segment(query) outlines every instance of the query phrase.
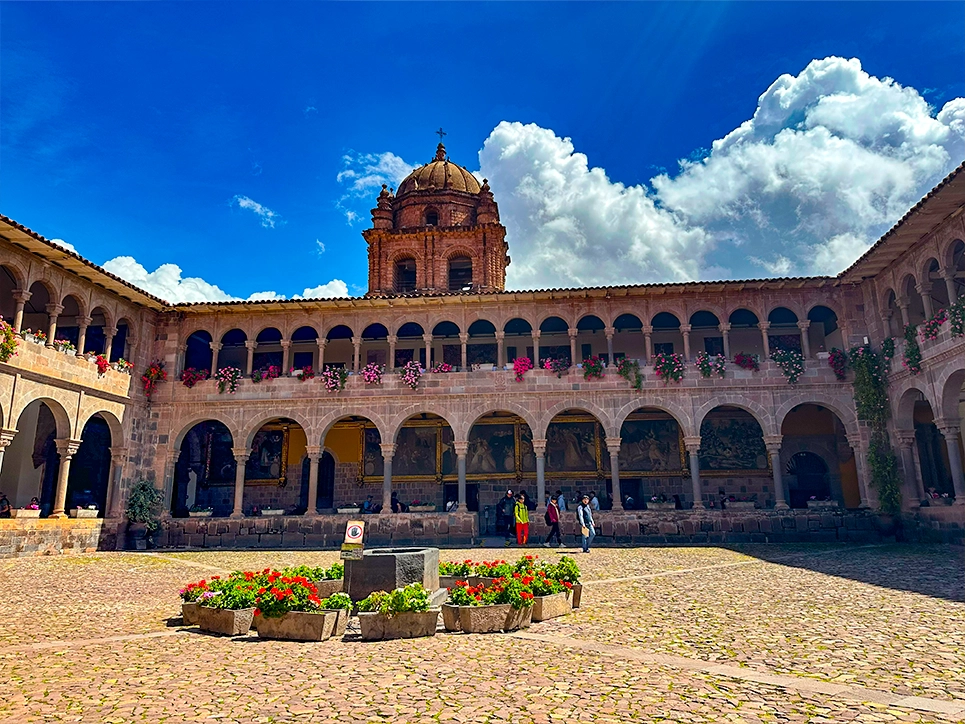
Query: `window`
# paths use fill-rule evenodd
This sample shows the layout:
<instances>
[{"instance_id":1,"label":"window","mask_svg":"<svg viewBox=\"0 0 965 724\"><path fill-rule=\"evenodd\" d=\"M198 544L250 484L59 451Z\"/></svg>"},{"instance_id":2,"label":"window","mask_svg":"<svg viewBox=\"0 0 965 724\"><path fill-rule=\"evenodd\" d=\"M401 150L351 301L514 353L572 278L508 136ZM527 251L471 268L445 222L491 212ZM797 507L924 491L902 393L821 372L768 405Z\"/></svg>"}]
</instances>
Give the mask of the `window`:
<instances>
[{"instance_id":1,"label":"window","mask_svg":"<svg viewBox=\"0 0 965 724\"><path fill-rule=\"evenodd\" d=\"M673 354L674 350L674 343L655 343L653 346L654 350L654 354L664 354L666 355Z\"/></svg>"},{"instance_id":2,"label":"window","mask_svg":"<svg viewBox=\"0 0 965 724\"><path fill-rule=\"evenodd\" d=\"M723 337L704 337L704 349L707 354L712 355L724 354Z\"/></svg>"},{"instance_id":3,"label":"window","mask_svg":"<svg viewBox=\"0 0 965 724\"><path fill-rule=\"evenodd\" d=\"M395 290L401 293L416 291L416 265L414 259L408 258L397 261L395 265Z\"/></svg>"},{"instance_id":4,"label":"window","mask_svg":"<svg viewBox=\"0 0 965 724\"><path fill-rule=\"evenodd\" d=\"M592 349L592 344L581 344L581 351L582 359L587 359L593 356Z\"/></svg>"},{"instance_id":5,"label":"window","mask_svg":"<svg viewBox=\"0 0 965 724\"><path fill-rule=\"evenodd\" d=\"M463 256L454 256L449 261L449 281L448 285L449 291L469 291L472 287L472 262L470 258Z\"/></svg>"},{"instance_id":6,"label":"window","mask_svg":"<svg viewBox=\"0 0 965 724\"><path fill-rule=\"evenodd\" d=\"M427 210L425 216L425 226L439 226L439 215L437 211L433 210Z\"/></svg>"}]
</instances>

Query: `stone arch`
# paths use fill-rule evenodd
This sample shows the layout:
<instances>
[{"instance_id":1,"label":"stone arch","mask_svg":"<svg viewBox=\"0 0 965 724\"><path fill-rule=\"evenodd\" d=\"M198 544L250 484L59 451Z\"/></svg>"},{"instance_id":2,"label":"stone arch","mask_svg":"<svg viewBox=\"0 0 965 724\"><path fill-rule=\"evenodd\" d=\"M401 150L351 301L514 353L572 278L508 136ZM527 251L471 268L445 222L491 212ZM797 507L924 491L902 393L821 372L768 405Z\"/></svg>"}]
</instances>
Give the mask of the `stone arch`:
<instances>
[{"instance_id":1,"label":"stone arch","mask_svg":"<svg viewBox=\"0 0 965 724\"><path fill-rule=\"evenodd\" d=\"M682 304L673 304L669 305L663 305L659 308L655 310L651 309L650 314L649 325L654 326L654 320L661 315L666 314L670 315L677 319L678 324L683 324L689 318Z\"/></svg>"},{"instance_id":2,"label":"stone arch","mask_svg":"<svg viewBox=\"0 0 965 724\"><path fill-rule=\"evenodd\" d=\"M708 413L714 409L722 406L735 407L743 410L755 418L762 430L764 435L778 435L779 429L774 423L774 418L764 406L741 395L735 394L725 394L716 396L696 409L694 413L694 428L698 434L702 424Z\"/></svg>"},{"instance_id":3,"label":"stone arch","mask_svg":"<svg viewBox=\"0 0 965 724\"><path fill-rule=\"evenodd\" d=\"M952 236L945 244L939 255L943 266L950 269L954 268L955 264L955 255L960 245L965 251L965 243L960 236Z\"/></svg>"},{"instance_id":4,"label":"stone arch","mask_svg":"<svg viewBox=\"0 0 965 724\"><path fill-rule=\"evenodd\" d=\"M426 333L423 325L417 322L407 321L401 321L395 328L393 335L406 339L415 339L420 338ZM403 337L399 333L403 331L403 328L406 328L406 332L410 332L413 334L408 334ZM415 326L419 329L418 333L415 332ZM408 328L407 325L414 325Z\"/></svg>"},{"instance_id":5,"label":"stone arch","mask_svg":"<svg viewBox=\"0 0 965 724\"><path fill-rule=\"evenodd\" d=\"M448 248L443 254L442 259L448 262L451 258L461 256L470 258L475 264L477 257L476 253L470 248L466 246L459 245Z\"/></svg>"},{"instance_id":6,"label":"stone arch","mask_svg":"<svg viewBox=\"0 0 965 724\"><path fill-rule=\"evenodd\" d=\"M805 305L805 312L801 319L809 319L810 312L818 307L825 307L834 313L839 321L844 319L843 309L839 303L826 299L822 300L817 300L812 303L810 302Z\"/></svg>"},{"instance_id":7,"label":"stone arch","mask_svg":"<svg viewBox=\"0 0 965 724\"><path fill-rule=\"evenodd\" d=\"M636 331L644 326L644 322L640 315L632 311L621 311L619 310L610 315L608 322L609 326L619 329L616 324L621 318L625 318L625 322L629 322L631 317L639 323L639 327L636 326L627 328Z\"/></svg>"},{"instance_id":8,"label":"stone arch","mask_svg":"<svg viewBox=\"0 0 965 724\"><path fill-rule=\"evenodd\" d=\"M315 437L311 438L317 445L324 446L326 437L336 423L351 417L363 418L375 426L383 442L395 438L389 436L387 431L389 427L382 416L371 411L356 411L349 409L340 409L323 416L315 425Z\"/></svg>"},{"instance_id":9,"label":"stone arch","mask_svg":"<svg viewBox=\"0 0 965 724\"><path fill-rule=\"evenodd\" d=\"M28 396L27 399L22 400L23 404L15 412L11 411L10 422L17 421L17 429L19 429L19 419L27 408L35 402L40 402L46 405L51 412L55 420L57 439L73 438L75 433L70 416L61 402L53 398L45 396L40 396L36 397Z\"/></svg>"},{"instance_id":10,"label":"stone arch","mask_svg":"<svg viewBox=\"0 0 965 724\"><path fill-rule=\"evenodd\" d=\"M124 437L123 426L115 414L111 411L102 408L98 408L89 412L79 426L82 431L85 425L97 414L107 423L111 436L111 446L115 448L124 447L125 439Z\"/></svg>"},{"instance_id":11,"label":"stone arch","mask_svg":"<svg viewBox=\"0 0 965 724\"><path fill-rule=\"evenodd\" d=\"M773 325L789 326L798 322L802 318L796 305L781 304L771 308L767 315L767 321ZM795 318L793 320L789 319L791 315Z\"/></svg>"},{"instance_id":12,"label":"stone arch","mask_svg":"<svg viewBox=\"0 0 965 724\"><path fill-rule=\"evenodd\" d=\"M456 429L453 425L453 420L458 419L452 410L445 409L426 402L418 402L409 405L396 413L389 419L388 426L389 435L382 437L383 441L390 441L394 442L398 439L398 435L405 422L416 415L424 413L434 415L442 419L453 430L454 436Z\"/></svg>"},{"instance_id":13,"label":"stone arch","mask_svg":"<svg viewBox=\"0 0 965 724\"><path fill-rule=\"evenodd\" d=\"M533 431L534 439L545 438L550 424L558 414L567 410L577 410L592 415L601 425L607 436L615 436L618 432L618 428L615 433L611 415L605 410L597 405L586 400L569 400L559 402L550 407L543 412L538 422L535 426L531 424L531 430Z\"/></svg>"},{"instance_id":14,"label":"stone arch","mask_svg":"<svg viewBox=\"0 0 965 724\"><path fill-rule=\"evenodd\" d=\"M839 398L817 391L811 392L802 392L784 400L776 409L774 413L775 429L780 430L787 415L796 407L803 404L813 404L825 407L835 414L845 428L848 434L857 434L859 430L859 424L855 411L841 402Z\"/></svg>"},{"instance_id":15,"label":"stone arch","mask_svg":"<svg viewBox=\"0 0 965 724\"><path fill-rule=\"evenodd\" d=\"M613 417L614 427L619 433L630 414L641 408L649 408L662 411L673 417L681 429L686 438L697 434L693 427L691 415L688 411L674 402L667 400L638 399L625 404L614 413Z\"/></svg>"},{"instance_id":16,"label":"stone arch","mask_svg":"<svg viewBox=\"0 0 965 724\"><path fill-rule=\"evenodd\" d=\"M917 401L922 400L928 403L933 411L937 409L924 389L914 385L910 385L903 389L897 398L893 398L893 408L895 427L900 430L914 430L914 406Z\"/></svg>"},{"instance_id":17,"label":"stone arch","mask_svg":"<svg viewBox=\"0 0 965 724\"><path fill-rule=\"evenodd\" d=\"M965 380L965 368L958 368L943 374L937 385L941 395L940 414L944 419L952 421L960 419L960 413L959 402Z\"/></svg>"},{"instance_id":18,"label":"stone arch","mask_svg":"<svg viewBox=\"0 0 965 724\"><path fill-rule=\"evenodd\" d=\"M691 320L696 315L703 313L711 314L717 318L719 324L725 320L728 316L726 312L720 305L703 302L693 305L693 310L686 315L688 322L692 324Z\"/></svg>"},{"instance_id":19,"label":"stone arch","mask_svg":"<svg viewBox=\"0 0 965 724\"><path fill-rule=\"evenodd\" d=\"M254 437L264 425L278 419L290 419L301 427L305 433L308 440L314 439L314 427L311 422L300 413L289 410L282 413L276 412L262 412L257 414L257 416L247 423L243 424L245 444L250 450Z\"/></svg>"},{"instance_id":20,"label":"stone arch","mask_svg":"<svg viewBox=\"0 0 965 724\"><path fill-rule=\"evenodd\" d=\"M3 262L0 267L9 274L14 285L14 288L25 289L27 277L27 273L19 264L16 260L8 259Z\"/></svg>"},{"instance_id":21,"label":"stone arch","mask_svg":"<svg viewBox=\"0 0 965 724\"><path fill-rule=\"evenodd\" d=\"M58 303L63 306L65 311L61 313L62 316L66 314L68 308L69 310L68 300L72 300L77 309L77 316L87 316L87 312L88 310L86 302L82 295L75 291L71 291L63 294ZM106 321L106 310L104 310Z\"/></svg>"},{"instance_id":22,"label":"stone arch","mask_svg":"<svg viewBox=\"0 0 965 724\"><path fill-rule=\"evenodd\" d=\"M478 413L474 410L469 414L458 419L458 424L452 427L455 440L466 440L472 427L486 416L495 412L510 412L521 419L529 426L531 431L535 429L537 421L533 416L533 412L522 405L509 401L502 401L496 404L486 406L485 410Z\"/></svg>"},{"instance_id":23,"label":"stone arch","mask_svg":"<svg viewBox=\"0 0 965 724\"><path fill-rule=\"evenodd\" d=\"M212 415L193 420L183 428L168 451L168 455L176 455L173 472L166 494L170 496L169 511L176 517L186 517L190 506L197 505L212 508L216 516L228 515L232 511L234 500L233 484L238 464L233 455L233 449L238 439L237 434L227 422ZM227 432L228 440L222 438L222 429ZM217 481L218 485L211 485L211 481Z\"/></svg>"},{"instance_id":24,"label":"stone arch","mask_svg":"<svg viewBox=\"0 0 965 724\"><path fill-rule=\"evenodd\" d=\"M540 329L544 323L550 319L557 318L561 319L569 327L573 326L572 320L567 318L561 314L554 311L550 311L541 316L537 325L533 325L535 329Z\"/></svg>"},{"instance_id":25,"label":"stone arch","mask_svg":"<svg viewBox=\"0 0 965 724\"><path fill-rule=\"evenodd\" d=\"M929 254L918 266L916 270L916 277L926 282L932 281L930 277L931 269L933 264L937 267L941 267L941 265L935 254ZM941 283L939 279L937 283Z\"/></svg>"},{"instance_id":26,"label":"stone arch","mask_svg":"<svg viewBox=\"0 0 965 724\"><path fill-rule=\"evenodd\" d=\"M532 330L538 328L531 317L526 315L515 315L510 318L505 320L501 325L501 329L504 333L523 336L521 335L531 334ZM509 325L517 320L521 322L524 322L529 325L530 330L521 332L510 332L506 329Z\"/></svg>"},{"instance_id":27,"label":"stone arch","mask_svg":"<svg viewBox=\"0 0 965 724\"><path fill-rule=\"evenodd\" d=\"M434 335L436 334L435 329L441 325L447 323L452 324L458 329L458 333L463 333L463 325L458 322L454 321L454 317L458 318L458 315L453 315L451 311L430 315L426 328L428 332Z\"/></svg>"},{"instance_id":28,"label":"stone arch","mask_svg":"<svg viewBox=\"0 0 965 724\"><path fill-rule=\"evenodd\" d=\"M219 422L227 428L232 438L232 444L235 445L240 436L238 427L232 419L216 411L202 413L192 416L174 426L178 431L171 444L171 449L179 451L186 435L193 427L202 422L209 421Z\"/></svg>"},{"instance_id":29,"label":"stone arch","mask_svg":"<svg viewBox=\"0 0 965 724\"><path fill-rule=\"evenodd\" d=\"M351 339L355 334L353 327L349 325L340 322L340 323L328 325L323 329L323 338L329 341L333 339ZM340 336L333 338L330 337L333 331L340 330L343 328L349 331L349 335L344 337ZM339 334L343 334L341 330Z\"/></svg>"}]
</instances>

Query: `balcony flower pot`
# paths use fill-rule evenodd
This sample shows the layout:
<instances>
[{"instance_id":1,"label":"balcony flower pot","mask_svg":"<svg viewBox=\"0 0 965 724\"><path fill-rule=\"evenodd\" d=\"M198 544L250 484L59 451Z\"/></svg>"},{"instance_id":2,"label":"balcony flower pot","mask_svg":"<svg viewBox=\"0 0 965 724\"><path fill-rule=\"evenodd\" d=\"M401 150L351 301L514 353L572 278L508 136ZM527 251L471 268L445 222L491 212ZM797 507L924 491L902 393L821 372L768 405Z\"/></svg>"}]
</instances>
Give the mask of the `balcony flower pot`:
<instances>
[{"instance_id":1,"label":"balcony flower pot","mask_svg":"<svg viewBox=\"0 0 965 724\"><path fill-rule=\"evenodd\" d=\"M339 638L344 636L346 631L348 620L351 614L347 609L324 609L323 611L327 613L332 613L336 615L336 619L331 636Z\"/></svg>"},{"instance_id":2,"label":"balcony flower pot","mask_svg":"<svg viewBox=\"0 0 965 724\"><path fill-rule=\"evenodd\" d=\"M839 506L838 501L829 501L807 500L807 508L838 508Z\"/></svg>"},{"instance_id":3,"label":"balcony flower pot","mask_svg":"<svg viewBox=\"0 0 965 724\"><path fill-rule=\"evenodd\" d=\"M182 602L182 617L184 625L197 625L199 622L199 613L200 605L195 602Z\"/></svg>"},{"instance_id":4,"label":"balcony flower pot","mask_svg":"<svg viewBox=\"0 0 965 724\"><path fill-rule=\"evenodd\" d=\"M460 615L460 611L462 607L450 604L442 604L442 610L443 624L446 631L461 631Z\"/></svg>"},{"instance_id":5,"label":"balcony flower pot","mask_svg":"<svg viewBox=\"0 0 965 724\"><path fill-rule=\"evenodd\" d=\"M578 583L574 583L568 593L572 608L575 609L580 607L581 596L582 592L582 584Z\"/></svg>"},{"instance_id":6,"label":"balcony flower pot","mask_svg":"<svg viewBox=\"0 0 965 724\"><path fill-rule=\"evenodd\" d=\"M41 513L40 509L19 509L13 508L10 512L11 518L39 518Z\"/></svg>"},{"instance_id":7,"label":"balcony flower pot","mask_svg":"<svg viewBox=\"0 0 965 724\"><path fill-rule=\"evenodd\" d=\"M436 510L436 506L433 504L429 504L425 505L409 505L409 512L433 512Z\"/></svg>"},{"instance_id":8,"label":"balcony flower pot","mask_svg":"<svg viewBox=\"0 0 965 724\"><path fill-rule=\"evenodd\" d=\"M671 511L676 509L676 505L674 501L665 502L647 502L646 505L648 510L657 511Z\"/></svg>"},{"instance_id":9,"label":"balcony flower pot","mask_svg":"<svg viewBox=\"0 0 965 724\"><path fill-rule=\"evenodd\" d=\"M213 510L204 510L202 511L189 511L188 513L189 517L194 518L208 518L213 516Z\"/></svg>"},{"instance_id":10,"label":"balcony flower pot","mask_svg":"<svg viewBox=\"0 0 965 724\"><path fill-rule=\"evenodd\" d=\"M254 608L248 608L235 610L219 609L204 606L200 606L198 613L198 623L202 631L229 636L235 636L247 634L251 627L254 615Z\"/></svg>"},{"instance_id":11,"label":"balcony flower pot","mask_svg":"<svg viewBox=\"0 0 965 724\"><path fill-rule=\"evenodd\" d=\"M350 507L340 507L336 509L338 514L359 514L360 510L358 507L352 506Z\"/></svg>"},{"instance_id":12,"label":"balcony flower pot","mask_svg":"<svg viewBox=\"0 0 965 724\"><path fill-rule=\"evenodd\" d=\"M289 611L282 616L276 617L258 616L256 626L259 638L317 642L328 640L333 634L338 618L338 613L334 611L307 612Z\"/></svg>"},{"instance_id":13,"label":"balcony flower pot","mask_svg":"<svg viewBox=\"0 0 965 724\"><path fill-rule=\"evenodd\" d=\"M951 506L954 502L954 498L950 497L928 497L927 499L929 506L936 507Z\"/></svg>"},{"instance_id":14,"label":"balcony flower pot","mask_svg":"<svg viewBox=\"0 0 965 724\"><path fill-rule=\"evenodd\" d=\"M284 509L273 509L267 508L261 510L260 514L263 516L279 516L284 515Z\"/></svg>"},{"instance_id":15,"label":"balcony flower pot","mask_svg":"<svg viewBox=\"0 0 965 724\"><path fill-rule=\"evenodd\" d=\"M756 505L754 501L725 501L726 509L741 510L750 510L754 509Z\"/></svg>"},{"instance_id":16,"label":"balcony flower pot","mask_svg":"<svg viewBox=\"0 0 965 724\"><path fill-rule=\"evenodd\" d=\"M373 612L362 612L358 613L362 640L382 640L426 637L435 635L440 609L436 608L425 612L408 612L393 614L389 614Z\"/></svg>"},{"instance_id":17,"label":"balcony flower pot","mask_svg":"<svg viewBox=\"0 0 965 724\"><path fill-rule=\"evenodd\" d=\"M342 592L344 589L344 579L329 579L331 580L312 581L316 587L318 592L317 594L320 599L325 599L335 593Z\"/></svg>"},{"instance_id":18,"label":"balcony flower pot","mask_svg":"<svg viewBox=\"0 0 965 724\"><path fill-rule=\"evenodd\" d=\"M502 631L510 631L528 627L531 621L533 610L531 606L515 609L509 604L495 604L497 605L459 607L460 621L460 628L467 633L492 633Z\"/></svg>"},{"instance_id":19,"label":"balcony flower pot","mask_svg":"<svg viewBox=\"0 0 965 724\"><path fill-rule=\"evenodd\" d=\"M96 509L78 508L74 508L69 510L70 517L77 518L97 518L99 511Z\"/></svg>"},{"instance_id":20,"label":"balcony flower pot","mask_svg":"<svg viewBox=\"0 0 965 724\"><path fill-rule=\"evenodd\" d=\"M538 622L562 616L570 612L571 608L566 592L561 592L543 596L537 596L533 599L532 614L532 622Z\"/></svg>"}]
</instances>

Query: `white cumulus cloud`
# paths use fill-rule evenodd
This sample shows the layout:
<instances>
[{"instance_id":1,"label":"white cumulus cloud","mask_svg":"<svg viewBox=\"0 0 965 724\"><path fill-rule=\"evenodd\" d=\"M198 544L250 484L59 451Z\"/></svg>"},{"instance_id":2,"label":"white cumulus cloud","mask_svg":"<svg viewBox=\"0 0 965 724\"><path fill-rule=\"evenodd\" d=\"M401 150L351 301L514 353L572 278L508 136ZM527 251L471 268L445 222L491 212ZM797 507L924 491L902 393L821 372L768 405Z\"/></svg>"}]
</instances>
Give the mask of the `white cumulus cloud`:
<instances>
[{"instance_id":1,"label":"white cumulus cloud","mask_svg":"<svg viewBox=\"0 0 965 724\"><path fill-rule=\"evenodd\" d=\"M361 214L348 207L353 201L363 198L372 202L383 184L394 188L418 165L407 162L392 152L362 154L353 151L342 156L342 168L335 179L346 187L346 192L336 203L337 208L344 214L350 225L363 218Z\"/></svg>"},{"instance_id":2,"label":"white cumulus cloud","mask_svg":"<svg viewBox=\"0 0 965 724\"><path fill-rule=\"evenodd\" d=\"M49 241L54 244L73 253L77 253L76 248L71 244L62 239L50 239Z\"/></svg>"},{"instance_id":3,"label":"white cumulus cloud","mask_svg":"<svg viewBox=\"0 0 965 724\"><path fill-rule=\"evenodd\" d=\"M278 225L284 223L281 218L276 212L246 196L236 195L233 200L233 203L244 209L250 210L260 218L262 226L266 228L274 228Z\"/></svg>"}]
</instances>

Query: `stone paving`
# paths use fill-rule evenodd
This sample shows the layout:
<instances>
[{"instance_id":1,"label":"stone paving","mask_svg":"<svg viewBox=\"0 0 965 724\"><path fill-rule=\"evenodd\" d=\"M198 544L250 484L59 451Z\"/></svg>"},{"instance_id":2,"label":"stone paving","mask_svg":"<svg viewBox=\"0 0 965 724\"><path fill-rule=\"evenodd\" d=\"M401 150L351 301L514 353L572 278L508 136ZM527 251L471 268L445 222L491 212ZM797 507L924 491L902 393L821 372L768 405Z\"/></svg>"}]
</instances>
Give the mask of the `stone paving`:
<instances>
[{"instance_id":1,"label":"stone paving","mask_svg":"<svg viewBox=\"0 0 965 724\"><path fill-rule=\"evenodd\" d=\"M370 643L350 639L313 644L212 637L179 625L178 586L225 570L294 564L330 565L337 553L228 551L94 554L74 557L16 559L0 562L0 722L498 722L523 723L659 721L688 722L965 722L965 569L961 547L813 546L611 549L576 557L585 573L584 607L569 616L534 626L522 635L438 635L432 639ZM517 549L442 551L447 560L516 558ZM552 558L559 552L538 548L529 552Z\"/></svg>"}]
</instances>

